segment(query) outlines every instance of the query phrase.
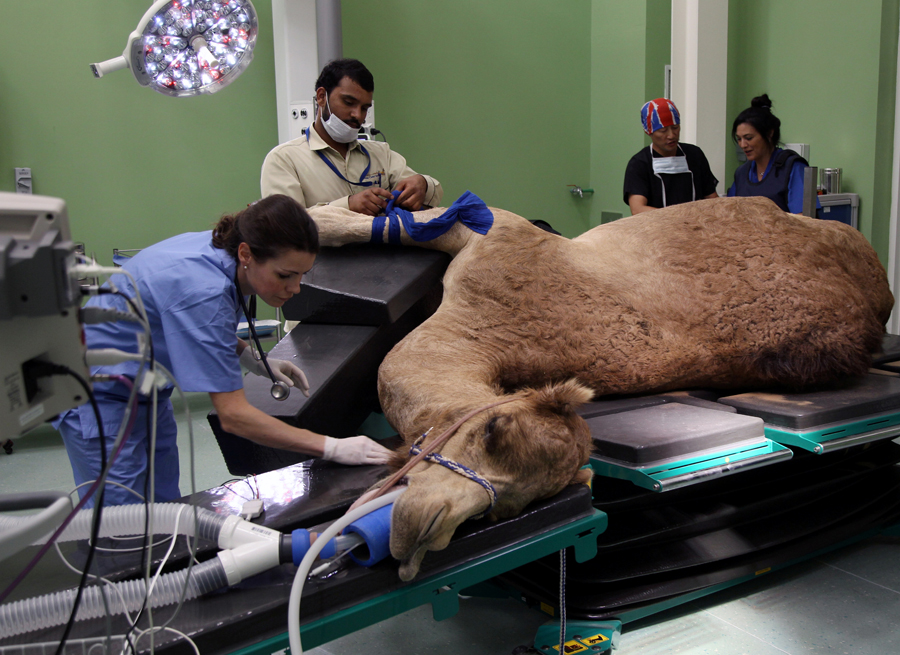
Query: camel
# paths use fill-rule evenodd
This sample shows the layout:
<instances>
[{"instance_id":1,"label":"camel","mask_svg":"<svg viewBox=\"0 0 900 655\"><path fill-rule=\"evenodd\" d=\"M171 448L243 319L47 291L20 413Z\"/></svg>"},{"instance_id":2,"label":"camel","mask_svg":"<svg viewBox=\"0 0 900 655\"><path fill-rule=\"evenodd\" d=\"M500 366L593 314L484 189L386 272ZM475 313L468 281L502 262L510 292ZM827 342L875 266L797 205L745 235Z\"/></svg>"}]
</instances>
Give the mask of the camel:
<instances>
[{"instance_id":1,"label":"camel","mask_svg":"<svg viewBox=\"0 0 900 655\"><path fill-rule=\"evenodd\" d=\"M386 417L409 446L433 427L423 444L469 411L502 400L509 401L469 418L439 452L485 477L496 491L495 504L486 487L440 465L422 461L407 477L408 489L394 506L390 551L400 562L400 578L413 579L427 550L444 549L460 523L487 511L494 520L514 516L530 502L556 494L568 484L584 480L592 440L585 422L575 412L578 406L598 396L657 392L691 388L802 388L862 375L879 347L893 301L884 270L864 236L844 224L786 214L765 198L719 198L684 204L601 225L571 240L546 232L511 212L492 208L493 226L482 236L458 222L442 236L419 244L401 229L401 243L442 250L454 256L444 276L444 298L437 312L397 344L380 365L377 390ZM326 205L312 210L324 246L371 241L373 218ZM444 208L412 213L414 223L424 223L444 213Z\"/></svg>"}]
</instances>

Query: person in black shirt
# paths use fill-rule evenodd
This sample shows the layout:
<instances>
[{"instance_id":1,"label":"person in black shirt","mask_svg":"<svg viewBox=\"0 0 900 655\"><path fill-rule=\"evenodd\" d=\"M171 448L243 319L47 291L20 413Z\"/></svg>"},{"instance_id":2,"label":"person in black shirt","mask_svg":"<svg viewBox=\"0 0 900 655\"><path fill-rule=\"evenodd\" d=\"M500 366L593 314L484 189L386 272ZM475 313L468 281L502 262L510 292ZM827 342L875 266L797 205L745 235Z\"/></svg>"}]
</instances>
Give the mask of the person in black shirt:
<instances>
[{"instance_id":1,"label":"person in black shirt","mask_svg":"<svg viewBox=\"0 0 900 655\"><path fill-rule=\"evenodd\" d=\"M680 128L680 114L672 101L664 98L648 101L641 109L642 126L651 139L651 145L634 155L626 168L624 184L624 202L629 205L633 215L646 211L700 199L717 198L716 187L718 181L712 174L708 161L700 148L690 144L679 144Z\"/></svg>"}]
</instances>

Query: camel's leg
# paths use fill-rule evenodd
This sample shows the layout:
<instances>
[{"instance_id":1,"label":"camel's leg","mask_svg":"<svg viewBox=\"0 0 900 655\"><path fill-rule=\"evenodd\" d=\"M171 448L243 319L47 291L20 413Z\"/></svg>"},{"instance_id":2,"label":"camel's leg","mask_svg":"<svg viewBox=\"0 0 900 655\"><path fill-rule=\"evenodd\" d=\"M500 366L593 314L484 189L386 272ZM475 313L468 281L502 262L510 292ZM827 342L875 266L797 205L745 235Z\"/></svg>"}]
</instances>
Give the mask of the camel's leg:
<instances>
[{"instance_id":1,"label":"camel's leg","mask_svg":"<svg viewBox=\"0 0 900 655\"><path fill-rule=\"evenodd\" d=\"M353 243L369 243L372 239L372 229L374 217L356 213L347 209L326 205L309 208L309 213L318 226L321 246L341 246ZM458 223L454 224L444 235L427 242L416 242L408 235L401 222L401 244L406 245L414 245L426 248L440 250L454 255L463 247L470 236L476 234ZM447 211L442 207L413 213L415 223L425 223ZM384 222L382 243L388 243L389 221L381 218Z\"/></svg>"}]
</instances>

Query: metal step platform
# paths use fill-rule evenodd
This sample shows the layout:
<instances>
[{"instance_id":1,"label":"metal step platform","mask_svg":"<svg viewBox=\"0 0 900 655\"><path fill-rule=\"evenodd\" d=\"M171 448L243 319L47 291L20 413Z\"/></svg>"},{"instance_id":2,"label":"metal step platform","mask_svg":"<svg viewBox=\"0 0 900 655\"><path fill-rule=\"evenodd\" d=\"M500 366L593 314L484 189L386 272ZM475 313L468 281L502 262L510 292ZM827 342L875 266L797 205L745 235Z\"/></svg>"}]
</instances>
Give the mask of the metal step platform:
<instances>
[{"instance_id":1,"label":"metal step platform","mask_svg":"<svg viewBox=\"0 0 900 655\"><path fill-rule=\"evenodd\" d=\"M283 304L282 313L286 319L310 323L379 326L396 322L424 298L432 298L435 309L440 301L441 280L451 258L447 253L420 248L375 244L357 244L336 248L323 246L312 269L303 277L301 292Z\"/></svg>"},{"instance_id":2,"label":"metal step platform","mask_svg":"<svg viewBox=\"0 0 900 655\"><path fill-rule=\"evenodd\" d=\"M251 405L292 425L335 437L354 436L371 412L379 411L376 384L378 366L393 346L431 315L439 305L442 291L441 278L451 258L445 253L423 249L364 245L323 248L312 270L303 277L301 292L282 307L284 317L302 321L270 351L269 356L293 362L304 371L311 384L310 398L293 391L285 401L277 401L270 396L271 381L265 377L250 375L244 377L245 394ZM229 470L234 475L258 474L307 460L307 456L262 446L223 430L214 410L208 419Z\"/></svg>"}]
</instances>

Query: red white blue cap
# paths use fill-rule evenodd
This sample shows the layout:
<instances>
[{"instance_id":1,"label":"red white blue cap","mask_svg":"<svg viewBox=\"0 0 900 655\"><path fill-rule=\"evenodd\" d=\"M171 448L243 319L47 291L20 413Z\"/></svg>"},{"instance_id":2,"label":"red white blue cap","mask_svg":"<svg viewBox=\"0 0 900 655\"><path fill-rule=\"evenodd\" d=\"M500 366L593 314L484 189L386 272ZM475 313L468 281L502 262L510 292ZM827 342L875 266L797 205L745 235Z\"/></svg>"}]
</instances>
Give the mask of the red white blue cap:
<instances>
[{"instance_id":1,"label":"red white blue cap","mask_svg":"<svg viewBox=\"0 0 900 655\"><path fill-rule=\"evenodd\" d=\"M680 125L680 115L677 108L672 101L665 98L658 98L645 103L641 110L641 120L643 129L648 135L660 129L675 125Z\"/></svg>"}]
</instances>

